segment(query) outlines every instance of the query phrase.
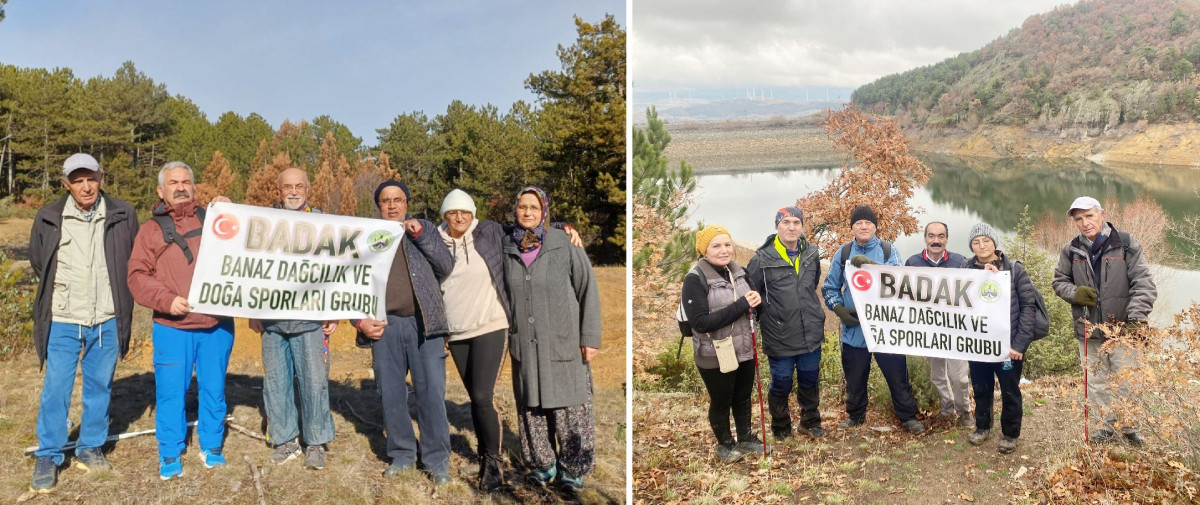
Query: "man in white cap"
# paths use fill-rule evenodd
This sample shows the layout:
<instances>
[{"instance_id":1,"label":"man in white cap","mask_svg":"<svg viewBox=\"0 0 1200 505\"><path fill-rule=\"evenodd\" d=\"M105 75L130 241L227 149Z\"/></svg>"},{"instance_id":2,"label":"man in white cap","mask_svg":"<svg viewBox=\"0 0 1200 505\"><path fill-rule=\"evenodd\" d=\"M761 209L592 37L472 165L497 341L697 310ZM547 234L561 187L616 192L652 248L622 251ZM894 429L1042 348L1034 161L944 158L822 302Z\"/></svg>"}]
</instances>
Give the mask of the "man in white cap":
<instances>
[{"instance_id":1,"label":"man in white cap","mask_svg":"<svg viewBox=\"0 0 1200 505\"><path fill-rule=\"evenodd\" d=\"M77 368L82 368L82 413L75 451L76 466L87 471L111 468L100 449L107 439L111 390L117 358L128 352L133 302L127 282L127 264L139 225L134 207L101 191L103 174L100 165L90 154L76 153L63 162L62 183L68 194L38 210L31 232L29 250L31 265L39 285L33 308L34 343L45 372L36 428L39 442L30 489L38 493L48 492L56 485L58 469L64 463L64 450L68 440L68 416Z\"/></svg>"},{"instance_id":2,"label":"man in white cap","mask_svg":"<svg viewBox=\"0 0 1200 505\"><path fill-rule=\"evenodd\" d=\"M1112 394L1107 382L1115 373L1134 365L1133 351L1123 347L1114 348L1111 352L1100 352L1106 337L1096 326L1113 320L1125 323L1125 332L1144 333L1157 294L1141 244L1128 233L1119 231L1104 218L1104 210L1095 198L1084 196L1076 199L1066 213L1081 233L1064 246L1054 273L1053 288L1056 294L1071 304L1075 323L1075 335L1079 342L1081 356L1087 356L1083 365L1089 369L1088 402L1102 415L1100 428L1092 431L1091 441L1100 443L1116 441L1116 416L1109 408ZM1121 426L1124 442L1139 447L1143 444L1135 424L1127 423ZM1128 384L1122 382L1117 393L1122 396L1129 396ZM1084 319L1088 320L1086 333Z\"/></svg>"}]
</instances>

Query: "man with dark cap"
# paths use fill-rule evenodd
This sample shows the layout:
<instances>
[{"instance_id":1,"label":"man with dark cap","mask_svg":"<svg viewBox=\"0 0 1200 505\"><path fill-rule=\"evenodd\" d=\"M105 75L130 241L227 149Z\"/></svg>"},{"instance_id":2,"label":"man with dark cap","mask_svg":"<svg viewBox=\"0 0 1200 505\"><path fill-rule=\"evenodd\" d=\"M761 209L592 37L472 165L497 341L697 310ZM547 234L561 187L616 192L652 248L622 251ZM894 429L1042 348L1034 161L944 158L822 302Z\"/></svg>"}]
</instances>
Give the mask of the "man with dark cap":
<instances>
[{"instance_id":1,"label":"man with dark cap","mask_svg":"<svg viewBox=\"0 0 1200 505\"><path fill-rule=\"evenodd\" d=\"M748 264L748 280L753 290L761 294L763 302L755 309L761 324L763 352L768 356L771 378L768 400L772 421L772 431L778 441L791 436L792 428L788 405L788 398L796 382L797 401L801 409L800 428L814 438L824 437L825 431L821 426L819 407L819 369L824 332L825 313L817 293L820 276L820 259L817 247L805 240L803 214L800 208L792 206L779 209L775 216L776 234L769 235Z\"/></svg>"},{"instance_id":2,"label":"man with dark cap","mask_svg":"<svg viewBox=\"0 0 1200 505\"><path fill-rule=\"evenodd\" d=\"M1112 223L1105 220L1105 211L1096 199L1084 196L1076 199L1066 213L1081 233L1064 246L1054 273L1052 284L1055 293L1071 305L1081 357L1086 356L1085 366L1091 374L1088 383L1088 402L1103 414L1102 425L1091 433L1092 442L1104 443L1116 440L1116 417L1110 408L1112 392L1107 383L1121 371L1135 366L1133 350L1123 346L1114 347L1111 351L1102 352L1101 347L1108 338L1097 326L1112 321L1124 323L1126 332L1144 332L1158 294L1141 244L1127 232L1118 231ZM1129 423L1120 427L1125 443L1138 447L1144 444L1136 424ZM1128 383L1122 382L1118 388L1118 394L1127 397L1130 393ZM1083 319L1089 321L1087 329Z\"/></svg>"},{"instance_id":3,"label":"man with dark cap","mask_svg":"<svg viewBox=\"0 0 1200 505\"><path fill-rule=\"evenodd\" d=\"M386 451L392 462L383 473L386 478L395 478L406 469L415 467L418 455L436 485L450 482L449 466L450 446L449 427L445 404L445 337L449 331L440 284L453 270L454 260L432 222L408 216L409 189L402 183L389 179L377 187L374 198L382 219L403 223L406 235L395 253L386 288L386 321L365 319L355 322L359 345L371 347L376 381L382 398L384 425L387 434ZM406 377L411 372L420 438L419 443L412 427Z\"/></svg>"},{"instance_id":4,"label":"man with dark cap","mask_svg":"<svg viewBox=\"0 0 1200 505\"><path fill-rule=\"evenodd\" d=\"M927 357L930 367L930 378L941 398L942 404L939 416L953 421L956 414L959 427L974 427L974 418L971 414L969 365L965 360L931 357ZM964 256L949 251L946 246L948 239L948 227L945 223L934 221L925 225L924 236L926 248L911 257L905 262L905 266L941 268L961 268L965 260Z\"/></svg>"},{"instance_id":5,"label":"man with dark cap","mask_svg":"<svg viewBox=\"0 0 1200 505\"><path fill-rule=\"evenodd\" d=\"M822 289L826 305L842 320L841 338L842 362L846 384L846 410L849 417L839 424L839 428L851 428L864 424L868 402L867 387L872 356L879 367L888 385L895 414L907 430L915 434L925 432L925 426L916 419L917 407L908 378L906 356L886 353L873 353L868 350L844 272L847 258L856 268L868 263L875 264L900 265L899 254L890 243L877 238L878 218L870 206L857 206L852 212L850 222L853 240L839 249L832 258L830 270Z\"/></svg>"},{"instance_id":6,"label":"man with dark cap","mask_svg":"<svg viewBox=\"0 0 1200 505\"><path fill-rule=\"evenodd\" d=\"M32 226L29 248L30 263L39 286L33 308L34 344L45 371L36 429L39 445L30 489L38 493L49 492L57 483L58 468L62 465L69 434L67 419L77 367L82 369L82 413L75 453L76 466L87 471L111 468L100 450L108 438L109 406L113 377L118 356L128 352L133 302L126 280L128 260L139 228L134 207L101 191L102 169L93 156L77 152L64 162L61 181L68 194L39 210Z\"/></svg>"}]
</instances>

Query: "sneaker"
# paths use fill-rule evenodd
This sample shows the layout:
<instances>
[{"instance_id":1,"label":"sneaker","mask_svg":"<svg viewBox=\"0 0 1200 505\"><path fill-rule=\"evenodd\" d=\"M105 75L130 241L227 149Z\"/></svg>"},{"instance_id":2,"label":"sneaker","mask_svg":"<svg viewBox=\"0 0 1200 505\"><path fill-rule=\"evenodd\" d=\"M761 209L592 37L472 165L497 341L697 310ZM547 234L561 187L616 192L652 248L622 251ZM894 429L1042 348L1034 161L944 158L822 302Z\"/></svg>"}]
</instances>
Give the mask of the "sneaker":
<instances>
[{"instance_id":1,"label":"sneaker","mask_svg":"<svg viewBox=\"0 0 1200 505\"><path fill-rule=\"evenodd\" d=\"M324 445L311 445L306 448L305 455L304 466L310 469L319 470L325 468L326 453Z\"/></svg>"},{"instance_id":2,"label":"sneaker","mask_svg":"<svg viewBox=\"0 0 1200 505\"><path fill-rule=\"evenodd\" d=\"M961 428L971 428L975 426L975 420L973 414L969 413L960 414L958 419L957 426Z\"/></svg>"},{"instance_id":3,"label":"sneaker","mask_svg":"<svg viewBox=\"0 0 1200 505\"><path fill-rule=\"evenodd\" d=\"M281 465L295 458L301 454L301 448L297 438L290 441L276 446L273 453L269 456L269 460L276 465Z\"/></svg>"},{"instance_id":4,"label":"sneaker","mask_svg":"<svg viewBox=\"0 0 1200 505\"><path fill-rule=\"evenodd\" d=\"M1124 442L1128 445L1135 448L1143 448L1145 444L1144 440L1140 436L1140 434L1136 432L1123 433Z\"/></svg>"},{"instance_id":5,"label":"sneaker","mask_svg":"<svg viewBox=\"0 0 1200 505\"><path fill-rule=\"evenodd\" d=\"M227 462L222 453L222 448L219 447L206 450L202 448L199 452L199 456L205 468L221 467L226 466Z\"/></svg>"},{"instance_id":6,"label":"sneaker","mask_svg":"<svg viewBox=\"0 0 1200 505\"><path fill-rule=\"evenodd\" d=\"M715 452L718 460L724 463L733 463L741 460L745 455L737 449L734 444L721 444L719 443L716 448Z\"/></svg>"},{"instance_id":7,"label":"sneaker","mask_svg":"<svg viewBox=\"0 0 1200 505\"><path fill-rule=\"evenodd\" d=\"M848 418L841 421L838 425L838 429L849 429L857 427L865 424L865 419L860 419Z\"/></svg>"},{"instance_id":8,"label":"sneaker","mask_svg":"<svg viewBox=\"0 0 1200 505\"><path fill-rule=\"evenodd\" d=\"M1093 431L1089 438L1091 443L1102 444L1115 442L1117 439L1115 432L1105 428Z\"/></svg>"},{"instance_id":9,"label":"sneaker","mask_svg":"<svg viewBox=\"0 0 1200 505\"><path fill-rule=\"evenodd\" d=\"M556 464L552 464L551 466L545 469L537 470L532 470L526 475L526 479L529 484L535 487L543 487L550 483L558 473Z\"/></svg>"},{"instance_id":10,"label":"sneaker","mask_svg":"<svg viewBox=\"0 0 1200 505\"><path fill-rule=\"evenodd\" d=\"M582 476L576 477L571 476L564 472L559 474L559 479L557 485L560 493L570 498L577 497L582 490L583 486L583 480Z\"/></svg>"},{"instance_id":11,"label":"sneaker","mask_svg":"<svg viewBox=\"0 0 1200 505\"><path fill-rule=\"evenodd\" d=\"M969 443L974 446L978 446L990 438L990 430L986 429L976 429L976 431L967 437Z\"/></svg>"},{"instance_id":12,"label":"sneaker","mask_svg":"<svg viewBox=\"0 0 1200 505\"><path fill-rule=\"evenodd\" d=\"M99 447L76 450L75 462L75 466L80 469L87 471L97 470L102 471L111 470L111 466L107 461Z\"/></svg>"},{"instance_id":13,"label":"sneaker","mask_svg":"<svg viewBox=\"0 0 1200 505\"><path fill-rule=\"evenodd\" d=\"M400 474L413 467L413 465L402 465L394 461L383 471L383 475L385 478L392 479L398 477Z\"/></svg>"},{"instance_id":14,"label":"sneaker","mask_svg":"<svg viewBox=\"0 0 1200 505\"><path fill-rule=\"evenodd\" d=\"M170 458L160 457L160 478L165 481L174 478L183 476L183 470L181 461L179 457L172 457Z\"/></svg>"},{"instance_id":15,"label":"sneaker","mask_svg":"<svg viewBox=\"0 0 1200 505\"><path fill-rule=\"evenodd\" d=\"M920 434L926 431L925 426L919 421L915 419L911 419L911 420L903 422L902 425L906 430L913 434Z\"/></svg>"},{"instance_id":16,"label":"sneaker","mask_svg":"<svg viewBox=\"0 0 1200 505\"><path fill-rule=\"evenodd\" d=\"M481 457L481 464L479 480L479 490L486 492L492 492L500 489L503 485L503 459L497 455L487 454Z\"/></svg>"},{"instance_id":17,"label":"sneaker","mask_svg":"<svg viewBox=\"0 0 1200 505\"><path fill-rule=\"evenodd\" d=\"M1007 436L1003 436L998 445L998 452L1004 454L1008 454L1013 452L1016 448L1016 439L1012 437Z\"/></svg>"},{"instance_id":18,"label":"sneaker","mask_svg":"<svg viewBox=\"0 0 1200 505\"><path fill-rule=\"evenodd\" d=\"M751 435L738 442L735 449L745 455L762 455L764 452L764 445L760 439L751 434ZM765 452L770 453L769 447Z\"/></svg>"},{"instance_id":19,"label":"sneaker","mask_svg":"<svg viewBox=\"0 0 1200 505\"><path fill-rule=\"evenodd\" d=\"M805 428L803 429L808 432L809 436L815 439L824 438L828 433L819 425L815 425L811 427Z\"/></svg>"},{"instance_id":20,"label":"sneaker","mask_svg":"<svg viewBox=\"0 0 1200 505\"><path fill-rule=\"evenodd\" d=\"M48 456L41 456L36 459L35 465L30 485L30 490L37 493L49 493L55 486L57 482L58 466L52 457Z\"/></svg>"}]
</instances>

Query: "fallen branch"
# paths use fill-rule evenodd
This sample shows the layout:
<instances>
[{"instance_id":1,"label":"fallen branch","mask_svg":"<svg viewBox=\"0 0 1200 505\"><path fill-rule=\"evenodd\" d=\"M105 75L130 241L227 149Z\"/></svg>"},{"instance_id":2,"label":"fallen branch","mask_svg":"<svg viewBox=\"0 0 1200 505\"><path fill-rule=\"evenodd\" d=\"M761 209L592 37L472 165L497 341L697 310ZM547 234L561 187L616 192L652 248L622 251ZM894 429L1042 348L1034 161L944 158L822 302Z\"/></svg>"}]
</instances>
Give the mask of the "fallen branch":
<instances>
[{"instance_id":1,"label":"fallen branch","mask_svg":"<svg viewBox=\"0 0 1200 505\"><path fill-rule=\"evenodd\" d=\"M106 442L125 439L155 433L157 429L150 429L133 432L128 432L107 437ZM39 446L30 446L25 448L23 452L26 457L30 456L38 450ZM76 448L78 441L70 442L63 446L62 451L68 451ZM230 415L225 418L226 423L230 424L234 417ZM187 427L194 427L198 421L187 422Z\"/></svg>"},{"instance_id":2,"label":"fallen branch","mask_svg":"<svg viewBox=\"0 0 1200 505\"><path fill-rule=\"evenodd\" d=\"M244 460L250 468L251 473L257 493L260 505L266 505L266 502L263 487L261 483L258 470L251 460L248 455L243 455Z\"/></svg>"},{"instance_id":3,"label":"fallen branch","mask_svg":"<svg viewBox=\"0 0 1200 505\"><path fill-rule=\"evenodd\" d=\"M239 425L235 423L230 420L227 420L227 426L234 431L246 436L266 442L267 442L267 438L249 429Z\"/></svg>"}]
</instances>

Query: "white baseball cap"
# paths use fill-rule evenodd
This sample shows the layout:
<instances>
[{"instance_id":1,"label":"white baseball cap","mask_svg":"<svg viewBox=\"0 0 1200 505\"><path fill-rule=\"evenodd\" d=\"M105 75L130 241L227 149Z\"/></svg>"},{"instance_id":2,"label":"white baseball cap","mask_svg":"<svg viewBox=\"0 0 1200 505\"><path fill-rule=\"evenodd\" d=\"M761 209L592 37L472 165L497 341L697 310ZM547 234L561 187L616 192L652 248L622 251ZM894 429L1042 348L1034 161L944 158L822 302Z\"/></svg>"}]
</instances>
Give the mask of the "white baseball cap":
<instances>
[{"instance_id":1,"label":"white baseball cap","mask_svg":"<svg viewBox=\"0 0 1200 505\"><path fill-rule=\"evenodd\" d=\"M76 153L67 158L63 165L63 177L68 177L73 172L78 169L86 169L95 172L102 172L101 168L96 159L90 155L85 153Z\"/></svg>"},{"instance_id":2,"label":"white baseball cap","mask_svg":"<svg viewBox=\"0 0 1200 505\"><path fill-rule=\"evenodd\" d=\"M1094 198L1086 196L1082 196L1075 199L1067 212L1067 216L1071 218L1073 210L1080 209L1086 210L1094 208L1101 210L1103 209L1099 201Z\"/></svg>"}]
</instances>

